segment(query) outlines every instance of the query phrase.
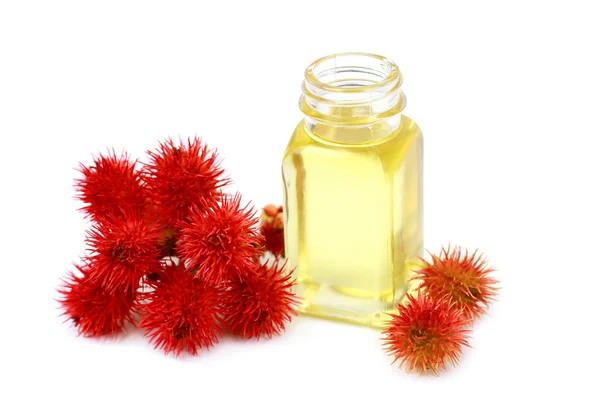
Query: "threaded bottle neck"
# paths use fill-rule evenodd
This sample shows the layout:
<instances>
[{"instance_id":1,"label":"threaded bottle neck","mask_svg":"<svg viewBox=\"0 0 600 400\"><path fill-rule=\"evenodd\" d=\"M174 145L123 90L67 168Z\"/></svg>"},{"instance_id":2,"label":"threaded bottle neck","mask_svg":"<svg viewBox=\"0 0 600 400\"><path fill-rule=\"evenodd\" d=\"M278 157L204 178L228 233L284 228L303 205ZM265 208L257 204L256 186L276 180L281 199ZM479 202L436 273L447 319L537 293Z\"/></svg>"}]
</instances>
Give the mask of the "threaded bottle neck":
<instances>
[{"instance_id":1,"label":"threaded bottle neck","mask_svg":"<svg viewBox=\"0 0 600 400\"><path fill-rule=\"evenodd\" d=\"M387 58L367 53L341 53L324 57L314 62L306 69L304 82L302 87L303 93L300 99L300 107L306 118L307 126L322 124L351 127L366 126L373 124L388 123L393 130L399 126L401 113L406 103L406 99L401 89L402 77L397 65Z\"/></svg>"}]
</instances>

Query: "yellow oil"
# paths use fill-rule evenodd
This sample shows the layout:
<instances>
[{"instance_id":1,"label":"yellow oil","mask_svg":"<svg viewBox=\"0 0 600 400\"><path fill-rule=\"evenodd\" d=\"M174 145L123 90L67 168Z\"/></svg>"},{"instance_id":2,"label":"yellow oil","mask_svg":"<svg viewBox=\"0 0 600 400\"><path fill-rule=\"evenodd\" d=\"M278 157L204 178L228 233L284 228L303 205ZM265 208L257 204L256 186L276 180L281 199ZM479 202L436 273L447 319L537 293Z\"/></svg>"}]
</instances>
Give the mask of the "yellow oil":
<instances>
[{"instance_id":1,"label":"yellow oil","mask_svg":"<svg viewBox=\"0 0 600 400\"><path fill-rule=\"evenodd\" d=\"M414 282L410 281L411 273L423 251L422 168L423 139L419 128L411 119L402 115L399 127L392 132L385 122L370 124L363 127L321 124L308 127L304 120L297 126L284 155L282 166L284 185L284 205L287 266L295 268L296 292L301 299L298 311L306 314L379 327L404 297L406 292L414 289Z\"/></svg>"}]
</instances>

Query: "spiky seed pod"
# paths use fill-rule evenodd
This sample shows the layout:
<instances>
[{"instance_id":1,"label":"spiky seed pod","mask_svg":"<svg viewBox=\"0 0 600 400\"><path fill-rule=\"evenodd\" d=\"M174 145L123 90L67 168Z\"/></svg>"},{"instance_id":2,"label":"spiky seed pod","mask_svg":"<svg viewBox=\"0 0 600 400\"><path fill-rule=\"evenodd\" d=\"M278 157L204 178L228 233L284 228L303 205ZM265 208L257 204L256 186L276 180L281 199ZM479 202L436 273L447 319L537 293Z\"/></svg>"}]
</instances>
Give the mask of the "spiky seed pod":
<instances>
[{"instance_id":1,"label":"spiky seed pod","mask_svg":"<svg viewBox=\"0 0 600 400\"><path fill-rule=\"evenodd\" d=\"M141 300L138 308L143 317L139 326L145 330L145 334L156 349L160 349L167 353L174 352L178 357L185 349L189 354L196 355L199 349L207 349L217 343L221 330L219 325L222 321L219 316L221 296L219 290L213 286L207 284L182 267L168 266L163 270L159 281L151 283L154 290L141 295Z\"/></svg>"},{"instance_id":2,"label":"spiky seed pod","mask_svg":"<svg viewBox=\"0 0 600 400\"><path fill-rule=\"evenodd\" d=\"M227 326L243 338L259 338L263 336L271 337L285 330L285 324L291 321L292 317L297 315L293 307L298 303L297 297L291 292L294 282L291 276L291 272L286 273L283 266L268 267L268 263L256 265L254 270L231 280L229 288L224 294L223 301L223 315Z\"/></svg>"},{"instance_id":3,"label":"spiky seed pod","mask_svg":"<svg viewBox=\"0 0 600 400\"><path fill-rule=\"evenodd\" d=\"M467 337L470 332L465 326L465 321L461 313L449 303L447 299L434 298L419 291L416 297L408 294L405 302L398 305L398 315L392 315L392 319L386 323L383 333L383 340L386 352L394 357L393 362L400 361L399 367L405 367L407 372L415 371L421 374L429 372L437 375L441 370L445 370L448 364L456 365L462 352L462 346L468 346Z\"/></svg>"},{"instance_id":4,"label":"spiky seed pod","mask_svg":"<svg viewBox=\"0 0 600 400\"><path fill-rule=\"evenodd\" d=\"M221 197L220 189L229 183L229 179L224 177L224 171L220 166L220 161L216 151L209 149L198 137L185 141L181 140L177 145L171 138L159 144L159 148L148 152L150 160L143 168L143 178L146 183L149 195L157 208L157 212L162 218L166 225L172 227L179 221L185 220L190 206L202 204L211 205Z\"/></svg>"},{"instance_id":5,"label":"spiky seed pod","mask_svg":"<svg viewBox=\"0 0 600 400\"><path fill-rule=\"evenodd\" d=\"M93 227L88 231L86 240L91 254L89 258L90 274L95 279L99 279L108 291L114 292L123 288L133 288L138 286L140 279L157 271L160 263L161 253L161 228L155 221L150 221L133 213L128 213L121 219L107 219L102 223Z\"/></svg>"},{"instance_id":6,"label":"spiky seed pod","mask_svg":"<svg viewBox=\"0 0 600 400\"><path fill-rule=\"evenodd\" d=\"M260 232L263 237L265 250L270 252L277 257L285 257L285 251L284 230L282 206L277 206L273 204L268 204L263 208L263 212L260 219Z\"/></svg>"},{"instance_id":7,"label":"spiky seed pod","mask_svg":"<svg viewBox=\"0 0 600 400\"><path fill-rule=\"evenodd\" d=\"M241 206L241 197L238 193L233 196L226 196L217 204L210 206L204 203L199 207L191 207L188 220L180 224L180 238L177 245L181 256L187 261L186 267L197 270L198 276L215 285L222 285L226 280L235 278L246 272L254 260L258 260L263 251L262 239L257 231L258 220L254 215L254 211L249 205Z\"/></svg>"},{"instance_id":8,"label":"spiky seed pod","mask_svg":"<svg viewBox=\"0 0 600 400\"><path fill-rule=\"evenodd\" d=\"M75 265L77 272L70 271L67 277L62 283L58 290L61 297L58 301L65 317L74 323L78 330L79 334L88 337L96 337L103 336L113 333L117 334L123 330L127 322L133 323L132 312L137 288L122 288L111 292L105 288L100 280L92 278L90 272L90 265L84 261L81 265Z\"/></svg>"},{"instance_id":9,"label":"spiky seed pod","mask_svg":"<svg viewBox=\"0 0 600 400\"><path fill-rule=\"evenodd\" d=\"M285 247L284 232L283 227L276 227L275 220L262 220L260 227L260 232L264 239L264 245L265 249L273 254L278 257L285 257Z\"/></svg>"},{"instance_id":10,"label":"spiky seed pod","mask_svg":"<svg viewBox=\"0 0 600 400\"><path fill-rule=\"evenodd\" d=\"M136 170L136 162L131 160L126 152L118 156L113 150L104 155L94 157L92 167L80 164L79 169L83 177L75 180L76 198L87 204L80 209L92 219L98 221L108 216L121 217L127 212L144 210L147 205L146 191L141 180L141 173Z\"/></svg>"},{"instance_id":11,"label":"spiky seed pod","mask_svg":"<svg viewBox=\"0 0 600 400\"><path fill-rule=\"evenodd\" d=\"M452 302L464 315L467 320L472 321L485 314L490 304L494 299L498 289L497 285L498 281L488 275L495 270L489 267L484 255L476 251L470 254L467 250L462 250L459 246L452 248L442 248L439 255L430 254L432 261L423 260L424 268L417 270L414 278L421 281L419 288L424 290L433 297L440 297L449 296Z\"/></svg>"}]
</instances>

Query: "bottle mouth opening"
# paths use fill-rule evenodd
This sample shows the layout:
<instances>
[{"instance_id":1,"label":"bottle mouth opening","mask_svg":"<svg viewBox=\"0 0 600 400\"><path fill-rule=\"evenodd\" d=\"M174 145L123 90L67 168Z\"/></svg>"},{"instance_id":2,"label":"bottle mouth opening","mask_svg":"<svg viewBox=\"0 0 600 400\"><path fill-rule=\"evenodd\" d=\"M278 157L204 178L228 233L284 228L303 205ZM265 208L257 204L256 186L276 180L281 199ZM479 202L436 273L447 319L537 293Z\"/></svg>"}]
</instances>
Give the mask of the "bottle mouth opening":
<instances>
[{"instance_id":1,"label":"bottle mouth opening","mask_svg":"<svg viewBox=\"0 0 600 400\"><path fill-rule=\"evenodd\" d=\"M395 63L388 59L378 55L366 53L351 52L330 55L319 59L312 63L305 71L305 81L316 89L330 92L347 93L360 93L378 91L392 83L396 86L401 84L401 75L399 69Z\"/></svg>"},{"instance_id":2,"label":"bottle mouth opening","mask_svg":"<svg viewBox=\"0 0 600 400\"><path fill-rule=\"evenodd\" d=\"M350 125L367 124L377 120L393 117L397 119L406 104L406 99L401 89L402 77L398 67L395 63L385 57L366 53L341 53L324 57L313 62L306 70L302 88L303 94L300 99L300 108L308 119L324 121L331 123Z\"/></svg>"}]
</instances>

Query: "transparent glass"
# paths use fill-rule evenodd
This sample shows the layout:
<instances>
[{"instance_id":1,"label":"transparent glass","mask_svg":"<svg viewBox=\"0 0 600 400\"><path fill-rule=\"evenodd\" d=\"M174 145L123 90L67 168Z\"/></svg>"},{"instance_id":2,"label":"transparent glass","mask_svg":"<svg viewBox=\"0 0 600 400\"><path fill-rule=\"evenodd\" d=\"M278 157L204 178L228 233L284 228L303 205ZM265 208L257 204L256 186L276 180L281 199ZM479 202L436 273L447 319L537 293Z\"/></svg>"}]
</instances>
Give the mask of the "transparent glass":
<instances>
[{"instance_id":1,"label":"transparent glass","mask_svg":"<svg viewBox=\"0 0 600 400\"><path fill-rule=\"evenodd\" d=\"M283 158L285 242L289 268L295 268L296 290L302 300L298 308L301 313L379 327L394 312L395 306L415 285L410 280L412 271L423 251L422 163L423 139L419 128L411 119L401 114L407 100L400 89L402 79L399 69L392 61L377 55L358 53L344 53L325 57L314 62L306 70L300 107L305 116L295 129Z\"/></svg>"}]
</instances>

